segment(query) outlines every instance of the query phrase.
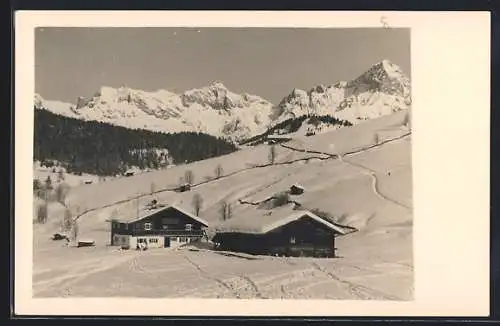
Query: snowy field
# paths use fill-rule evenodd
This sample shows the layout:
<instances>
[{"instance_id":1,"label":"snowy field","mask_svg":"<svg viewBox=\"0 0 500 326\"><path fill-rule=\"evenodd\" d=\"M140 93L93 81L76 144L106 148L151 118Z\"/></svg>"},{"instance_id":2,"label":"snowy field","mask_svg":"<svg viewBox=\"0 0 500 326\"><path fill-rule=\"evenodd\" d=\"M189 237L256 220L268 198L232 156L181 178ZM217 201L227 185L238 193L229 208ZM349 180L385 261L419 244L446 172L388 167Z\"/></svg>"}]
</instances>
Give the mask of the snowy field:
<instances>
[{"instance_id":1,"label":"snowy field","mask_svg":"<svg viewBox=\"0 0 500 326\"><path fill-rule=\"evenodd\" d=\"M297 138L278 147L275 165L268 165L269 146L263 145L223 156L165 170L73 188L68 198L69 207L80 212L89 211L79 218L80 237L94 239L97 245L92 248L67 248L62 242L49 240L51 234L58 231L64 210L57 204L49 205L49 221L43 225L34 224L34 255L33 288L35 297L58 297L62 296L93 297L260 298L280 299L307 298L328 299L409 300L413 299L411 135L403 123L405 111L354 126L310 137ZM154 249L143 252L123 251L109 245L109 223L105 222L114 214L133 214L138 204L142 205L153 198L148 194L153 183L158 192L152 195L160 201L176 205L191 211L191 197L197 192L204 199L200 215L213 226L220 221L219 206L222 201L231 202L236 213L254 209L252 205L240 204L239 200L259 202L297 182L305 187L305 194L292 198L308 209L319 209L341 217L336 222L356 227L359 231L337 238L338 258L331 259L230 256L207 250L192 251L187 249ZM189 168L195 175L194 186L190 192L180 193L170 191ZM214 170L219 163L224 169L223 177L213 180ZM134 200L140 194L140 201Z\"/></svg>"}]
</instances>

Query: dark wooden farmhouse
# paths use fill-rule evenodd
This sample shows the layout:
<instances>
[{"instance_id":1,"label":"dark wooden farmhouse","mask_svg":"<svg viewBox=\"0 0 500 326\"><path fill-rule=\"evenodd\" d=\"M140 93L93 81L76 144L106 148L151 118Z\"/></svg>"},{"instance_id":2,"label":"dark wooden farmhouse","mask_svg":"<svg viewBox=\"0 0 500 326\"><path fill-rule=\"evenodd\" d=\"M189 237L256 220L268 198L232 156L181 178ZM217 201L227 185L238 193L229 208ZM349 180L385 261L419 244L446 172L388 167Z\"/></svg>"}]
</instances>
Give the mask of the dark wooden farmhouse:
<instances>
[{"instance_id":1,"label":"dark wooden farmhouse","mask_svg":"<svg viewBox=\"0 0 500 326\"><path fill-rule=\"evenodd\" d=\"M242 252L261 255L296 256L331 257L335 257L335 236L346 234L344 229L306 210L303 210L292 205L286 205L272 210L264 209L256 209L243 215L236 215L216 226L216 233L213 239L217 249L221 250Z\"/></svg>"},{"instance_id":2,"label":"dark wooden farmhouse","mask_svg":"<svg viewBox=\"0 0 500 326\"><path fill-rule=\"evenodd\" d=\"M209 225L204 220L176 206L167 206L155 204L147 207L139 213L139 216L129 219L116 219L112 221L111 232L111 245L115 245L127 249L135 249L145 246L148 248L159 248L176 247L191 242L200 240L205 234L205 228Z\"/></svg>"}]
</instances>

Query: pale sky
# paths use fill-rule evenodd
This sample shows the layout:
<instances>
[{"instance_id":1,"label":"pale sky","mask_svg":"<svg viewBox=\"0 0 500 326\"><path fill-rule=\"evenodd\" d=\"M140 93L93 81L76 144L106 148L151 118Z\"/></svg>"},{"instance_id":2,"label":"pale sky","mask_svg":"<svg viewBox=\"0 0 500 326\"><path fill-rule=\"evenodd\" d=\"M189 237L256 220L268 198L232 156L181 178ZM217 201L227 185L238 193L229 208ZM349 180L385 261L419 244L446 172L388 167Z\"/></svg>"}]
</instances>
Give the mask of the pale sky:
<instances>
[{"instance_id":1,"label":"pale sky","mask_svg":"<svg viewBox=\"0 0 500 326\"><path fill-rule=\"evenodd\" d=\"M75 102L78 96L91 96L102 86L118 87L123 85L133 88L148 91L164 89L179 93L194 88L205 86L214 81L220 81L233 92L258 95L276 104L294 88L309 89L319 84L331 85L337 81L354 79L374 64L386 58L401 67L410 77L410 29L359 28L352 29L225 28L38 28L35 32L35 91L48 100Z\"/></svg>"}]
</instances>

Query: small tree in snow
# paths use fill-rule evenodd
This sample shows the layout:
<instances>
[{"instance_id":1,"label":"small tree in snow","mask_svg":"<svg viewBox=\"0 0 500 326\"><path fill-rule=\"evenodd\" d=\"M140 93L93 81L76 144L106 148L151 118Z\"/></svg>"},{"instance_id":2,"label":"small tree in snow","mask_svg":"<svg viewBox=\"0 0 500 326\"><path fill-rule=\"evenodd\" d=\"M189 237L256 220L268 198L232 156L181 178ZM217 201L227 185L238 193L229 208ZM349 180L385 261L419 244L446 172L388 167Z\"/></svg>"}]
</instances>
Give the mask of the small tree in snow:
<instances>
[{"instance_id":1,"label":"small tree in snow","mask_svg":"<svg viewBox=\"0 0 500 326\"><path fill-rule=\"evenodd\" d=\"M70 209L66 207L63 218L62 227L63 232L70 232L73 224L73 217Z\"/></svg>"},{"instance_id":2,"label":"small tree in snow","mask_svg":"<svg viewBox=\"0 0 500 326\"><path fill-rule=\"evenodd\" d=\"M70 241L74 243L75 243L78 241L79 231L79 227L77 218L72 220L71 228L71 232Z\"/></svg>"},{"instance_id":3,"label":"small tree in snow","mask_svg":"<svg viewBox=\"0 0 500 326\"><path fill-rule=\"evenodd\" d=\"M411 129L411 121L410 112L406 112L404 118L402 122L402 125L410 129Z\"/></svg>"},{"instance_id":4,"label":"small tree in snow","mask_svg":"<svg viewBox=\"0 0 500 326\"><path fill-rule=\"evenodd\" d=\"M45 181L45 188L47 191L51 191L53 188L52 179L48 176Z\"/></svg>"},{"instance_id":5,"label":"small tree in snow","mask_svg":"<svg viewBox=\"0 0 500 326\"><path fill-rule=\"evenodd\" d=\"M33 190L35 194L38 194L38 192L41 188L42 190L42 184L39 179L34 179L33 182Z\"/></svg>"},{"instance_id":6,"label":"small tree in snow","mask_svg":"<svg viewBox=\"0 0 500 326\"><path fill-rule=\"evenodd\" d=\"M44 224L46 221L48 217L48 206L46 202L42 203L44 204L39 204L37 208L37 222L41 224Z\"/></svg>"},{"instance_id":7,"label":"small tree in snow","mask_svg":"<svg viewBox=\"0 0 500 326\"><path fill-rule=\"evenodd\" d=\"M55 192L56 200L60 203L64 205L68 192L69 194L70 187L66 183L62 183L57 186L56 185Z\"/></svg>"},{"instance_id":8,"label":"small tree in snow","mask_svg":"<svg viewBox=\"0 0 500 326\"><path fill-rule=\"evenodd\" d=\"M153 181L150 186L150 192L152 196L155 192L156 190L156 185Z\"/></svg>"},{"instance_id":9,"label":"small tree in snow","mask_svg":"<svg viewBox=\"0 0 500 326\"><path fill-rule=\"evenodd\" d=\"M380 140L379 134L377 133L375 133L373 139L373 140L375 144L379 144Z\"/></svg>"},{"instance_id":10,"label":"small tree in snow","mask_svg":"<svg viewBox=\"0 0 500 326\"><path fill-rule=\"evenodd\" d=\"M231 204L225 201L223 201L222 203L221 201L220 211L221 217L223 221L230 219L232 216L232 211Z\"/></svg>"},{"instance_id":11,"label":"small tree in snow","mask_svg":"<svg viewBox=\"0 0 500 326\"><path fill-rule=\"evenodd\" d=\"M58 175L58 181L61 182L65 180L65 178L63 170L61 170L63 169L59 170Z\"/></svg>"},{"instance_id":12,"label":"small tree in snow","mask_svg":"<svg viewBox=\"0 0 500 326\"><path fill-rule=\"evenodd\" d=\"M215 169L215 175L217 179L221 177L222 176L224 171L223 170L222 166L219 163Z\"/></svg>"},{"instance_id":13,"label":"small tree in snow","mask_svg":"<svg viewBox=\"0 0 500 326\"><path fill-rule=\"evenodd\" d=\"M274 164L277 154L276 148L275 145L271 145L269 149L269 155L268 153L269 162L272 164Z\"/></svg>"},{"instance_id":14,"label":"small tree in snow","mask_svg":"<svg viewBox=\"0 0 500 326\"><path fill-rule=\"evenodd\" d=\"M202 207L203 203L203 199L200 194L196 193L193 197L192 202L193 209L195 214L198 216Z\"/></svg>"},{"instance_id":15,"label":"small tree in snow","mask_svg":"<svg viewBox=\"0 0 500 326\"><path fill-rule=\"evenodd\" d=\"M184 182L189 183L187 184L192 184L194 180L194 175L192 171L191 170L187 170L186 172L185 170L184 178Z\"/></svg>"}]
</instances>

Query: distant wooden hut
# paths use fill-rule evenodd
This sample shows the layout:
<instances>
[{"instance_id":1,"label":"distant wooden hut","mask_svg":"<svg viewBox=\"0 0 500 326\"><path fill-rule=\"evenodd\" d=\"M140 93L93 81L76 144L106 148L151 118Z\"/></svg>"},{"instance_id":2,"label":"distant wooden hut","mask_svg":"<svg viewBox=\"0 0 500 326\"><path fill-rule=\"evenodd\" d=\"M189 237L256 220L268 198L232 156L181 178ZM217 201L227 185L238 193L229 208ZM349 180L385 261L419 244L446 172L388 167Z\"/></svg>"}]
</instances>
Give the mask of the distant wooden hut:
<instances>
[{"instance_id":1,"label":"distant wooden hut","mask_svg":"<svg viewBox=\"0 0 500 326\"><path fill-rule=\"evenodd\" d=\"M188 183L186 183L181 185L175 190L178 192L183 192L190 191L191 189L191 185Z\"/></svg>"},{"instance_id":2,"label":"distant wooden hut","mask_svg":"<svg viewBox=\"0 0 500 326\"><path fill-rule=\"evenodd\" d=\"M335 237L345 234L345 230L318 216L309 211L297 208L292 203L272 210L262 209L247 210L245 215L237 215L216 226L215 235L212 240L216 244L216 248L221 250L241 252L260 255L297 256L330 257L335 257Z\"/></svg>"},{"instance_id":3,"label":"distant wooden hut","mask_svg":"<svg viewBox=\"0 0 500 326\"><path fill-rule=\"evenodd\" d=\"M298 195L303 194L305 189L302 185L298 184L293 184L290 188L290 194L294 195Z\"/></svg>"}]
</instances>

